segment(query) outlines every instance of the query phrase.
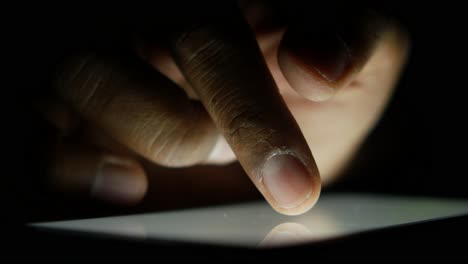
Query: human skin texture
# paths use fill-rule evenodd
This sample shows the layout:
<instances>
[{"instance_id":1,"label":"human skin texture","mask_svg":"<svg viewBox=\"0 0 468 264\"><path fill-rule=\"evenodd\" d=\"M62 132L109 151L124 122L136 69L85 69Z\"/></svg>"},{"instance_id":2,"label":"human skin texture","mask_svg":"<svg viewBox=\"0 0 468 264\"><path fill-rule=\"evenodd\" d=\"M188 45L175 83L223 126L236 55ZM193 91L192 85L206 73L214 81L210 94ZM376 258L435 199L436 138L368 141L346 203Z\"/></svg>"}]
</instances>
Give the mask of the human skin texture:
<instances>
[{"instance_id":1,"label":"human skin texture","mask_svg":"<svg viewBox=\"0 0 468 264\"><path fill-rule=\"evenodd\" d=\"M215 169L224 177L213 177L206 171L205 177L176 176L172 174L191 174L190 168L164 174L149 167L170 168L189 168L196 165L224 165L237 160L250 181L276 211L293 216L304 213L316 203L322 186L337 180L358 147L377 122L390 98L404 64L408 50L408 37L395 22L367 10L339 15L334 23L318 23L304 20L264 28L265 23L275 11L264 5L243 4L241 12L226 10L226 17L184 17L179 29L168 35L166 45L140 37L128 52L84 52L72 54L59 65L53 84L55 96L37 101L38 110L63 133L54 144L49 167L50 182L54 188L67 192L82 193L118 204L134 204L140 202L147 192L151 192L147 182L152 181L159 187L160 195L196 188L207 193L243 193L246 188L245 175L222 172L222 166Z\"/></svg>"}]
</instances>

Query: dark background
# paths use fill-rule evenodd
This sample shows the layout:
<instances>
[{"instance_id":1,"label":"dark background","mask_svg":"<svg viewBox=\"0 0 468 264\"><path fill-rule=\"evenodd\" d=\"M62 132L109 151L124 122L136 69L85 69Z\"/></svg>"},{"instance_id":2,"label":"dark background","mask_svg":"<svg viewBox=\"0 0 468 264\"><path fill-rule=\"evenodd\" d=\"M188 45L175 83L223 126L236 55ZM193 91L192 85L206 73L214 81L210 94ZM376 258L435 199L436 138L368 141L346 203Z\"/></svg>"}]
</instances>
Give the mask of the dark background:
<instances>
[{"instance_id":1,"label":"dark background","mask_svg":"<svg viewBox=\"0 0 468 264\"><path fill-rule=\"evenodd\" d=\"M466 33L463 17L455 11L460 8L446 3L442 6L431 6L411 3L385 2L373 7L398 19L410 32L412 47L409 61L395 94L382 119L361 149L348 176L341 182L333 186L331 190L344 190L449 197L468 197L467 184L465 139L467 135L462 128L466 122L465 108L467 104L464 91L466 86L466 63L464 58L466 51L463 40ZM28 210L39 205L30 201L38 201L47 207L42 197L38 197L41 186L35 179L42 173L37 164L42 157L30 157L38 145L34 115L29 110L29 100L32 94L40 93L47 83L49 69L55 63L49 53L56 45L57 35L50 36L49 25L55 25L54 29L60 29L61 12L55 5L39 6L25 5L4 9L5 13L11 12L11 18L6 18L3 42L8 45L4 50L6 81L3 88L3 140L2 205L6 224L2 225L6 235L4 239L28 240L31 234L14 232L29 216ZM75 7L70 3L60 8L69 12ZM36 242L47 241L35 236ZM456 243L448 237L446 243ZM434 237L442 234L435 232ZM467 227L466 218L463 227Z\"/></svg>"}]
</instances>

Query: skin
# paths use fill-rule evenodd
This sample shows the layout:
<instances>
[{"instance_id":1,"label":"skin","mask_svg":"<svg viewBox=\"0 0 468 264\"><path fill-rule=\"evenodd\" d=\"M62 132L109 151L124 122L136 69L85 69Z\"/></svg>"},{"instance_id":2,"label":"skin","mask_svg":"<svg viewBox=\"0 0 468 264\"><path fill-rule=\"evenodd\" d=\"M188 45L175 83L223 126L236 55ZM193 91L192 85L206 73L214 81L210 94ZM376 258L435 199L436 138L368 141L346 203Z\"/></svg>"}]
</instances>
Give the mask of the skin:
<instances>
[{"instance_id":1,"label":"skin","mask_svg":"<svg viewBox=\"0 0 468 264\"><path fill-rule=\"evenodd\" d=\"M72 54L59 65L53 85L55 96L38 100L37 109L67 136L58 138L50 159L49 181L54 188L67 192L84 193L116 204L134 204L141 201L154 181L160 197L168 197L173 190L184 194L193 193L195 176L198 191L208 193L240 194L254 186L278 213L293 215L304 213L316 203L322 186L337 179L358 147L377 121L390 97L405 61L408 48L407 37L397 25L376 14L362 11L330 28L325 25L318 30L310 26L279 25L266 30L260 26L269 19L268 7L245 4L239 13L228 9L225 16L214 20L207 18L201 23L198 17L186 17L180 30L167 36L168 47L144 40L137 43L131 52L91 52ZM231 166L218 166L238 161L250 181ZM215 167L192 167L199 164L219 165ZM169 171L164 168L184 168Z\"/></svg>"}]
</instances>

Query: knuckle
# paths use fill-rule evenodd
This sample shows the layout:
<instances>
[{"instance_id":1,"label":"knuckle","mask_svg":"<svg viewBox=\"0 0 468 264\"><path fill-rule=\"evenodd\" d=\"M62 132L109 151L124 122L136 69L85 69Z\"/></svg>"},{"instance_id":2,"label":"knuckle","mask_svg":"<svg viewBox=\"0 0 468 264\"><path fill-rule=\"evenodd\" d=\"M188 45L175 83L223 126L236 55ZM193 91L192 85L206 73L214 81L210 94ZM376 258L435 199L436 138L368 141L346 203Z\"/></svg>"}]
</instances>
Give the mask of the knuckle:
<instances>
[{"instance_id":1,"label":"knuckle","mask_svg":"<svg viewBox=\"0 0 468 264\"><path fill-rule=\"evenodd\" d=\"M242 102L232 106L226 105L224 109L219 111L224 114L224 118L220 122L223 127L227 137L231 139L235 145L239 145L247 143L250 145L255 144L260 136L263 135L264 129L266 127L266 122L263 117L265 116L262 112L256 105Z\"/></svg>"},{"instance_id":2,"label":"knuckle","mask_svg":"<svg viewBox=\"0 0 468 264\"><path fill-rule=\"evenodd\" d=\"M250 111L250 109L243 109L233 114L231 118L227 120L225 125L228 136L236 138L243 134L248 133L253 129L258 126L258 120L260 116L256 113L254 111Z\"/></svg>"}]
</instances>

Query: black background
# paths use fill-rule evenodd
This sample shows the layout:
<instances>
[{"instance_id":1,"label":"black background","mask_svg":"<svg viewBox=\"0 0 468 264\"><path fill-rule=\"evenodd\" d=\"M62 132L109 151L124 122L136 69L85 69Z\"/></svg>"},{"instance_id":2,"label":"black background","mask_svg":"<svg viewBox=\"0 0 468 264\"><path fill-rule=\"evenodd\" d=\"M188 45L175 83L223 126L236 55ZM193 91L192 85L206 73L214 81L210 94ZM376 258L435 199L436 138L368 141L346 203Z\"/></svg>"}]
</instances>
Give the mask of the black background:
<instances>
[{"instance_id":1,"label":"black background","mask_svg":"<svg viewBox=\"0 0 468 264\"><path fill-rule=\"evenodd\" d=\"M466 122L466 68L464 37L466 33L463 15L456 11L461 8L445 3L439 6L429 6L425 4L389 2L374 7L397 18L409 31L412 44L409 62L394 96L382 119L361 149L353 169L345 180L334 186L331 190L343 190L451 197L468 197L467 184L465 139L467 135L462 128ZM21 229L21 223L27 220L27 212L31 199L24 196L35 192L38 187L31 175L41 174L35 165L41 157L31 160L31 149L36 147L38 142L31 142L36 128L28 108L31 94L40 93L47 82L48 72L54 61L47 55L51 52L48 25L60 25L60 9L53 5L24 5L3 9L8 15L3 18L6 27L3 42L7 46L3 51L5 80L3 90L3 139L2 205L6 224L2 226L5 242L12 246L5 256L14 257L34 257L38 250L45 250L45 246L36 248L32 242L63 246L68 253L90 241L34 233ZM417 248L431 244L434 250L428 250L426 257L433 254L443 254L447 250L459 247L463 242L455 241L466 234L467 221L462 219L460 223L435 226L411 233L400 232L375 237L369 240L359 238L363 246L382 249L394 245L394 251L386 251L388 255L409 254L404 249L410 242ZM186 252L187 256L195 255L207 257L211 254L229 256L234 255L245 256L260 254L232 249L221 249L190 247L156 247L153 256L151 246L123 244L116 246L129 254L142 254L147 257L169 256L166 254L158 254L158 249ZM112 254L113 244L108 241L99 241L105 252ZM81 2L75 5L68 3L60 8L69 12L76 6L87 5ZM354 240L340 247L358 248L358 243ZM52 248L49 256L59 255L59 249ZM262 252L268 256L281 257L276 253ZM416 234L416 238L405 240L409 234ZM23 241L31 241L25 247L21 246ZM297 252L288 250L283 256ZM364 253L360 256L369 256L367 252L354 251ZM333 252L333 245L325 252ZM92 257L96 252L92 251L87 251ZM298 251L304 253L306 249L302 248Z\"/></svg>"}]
</instances>

